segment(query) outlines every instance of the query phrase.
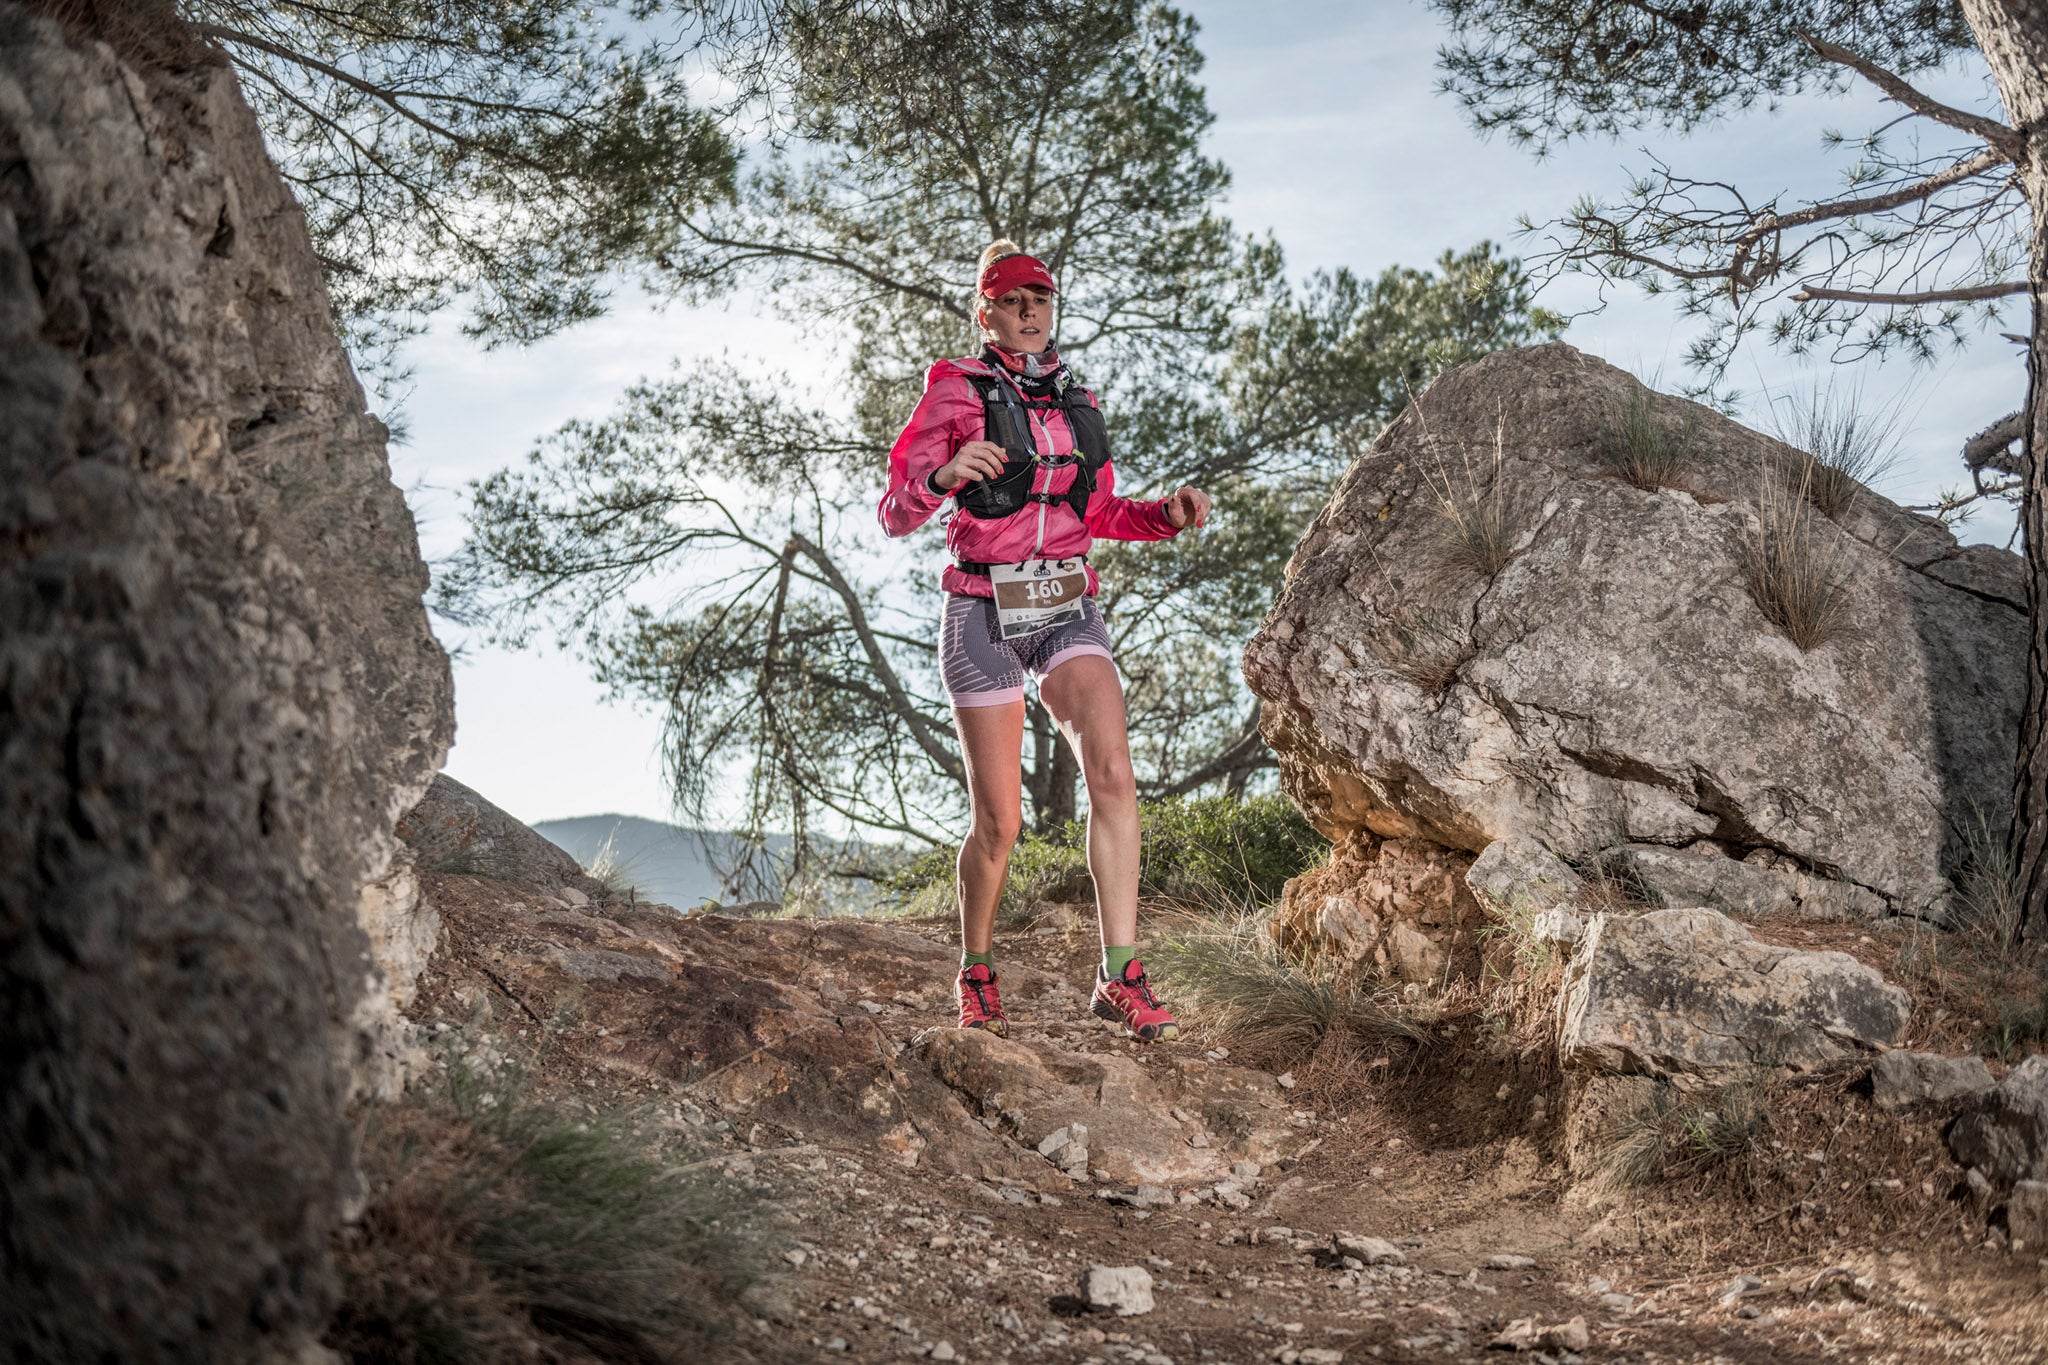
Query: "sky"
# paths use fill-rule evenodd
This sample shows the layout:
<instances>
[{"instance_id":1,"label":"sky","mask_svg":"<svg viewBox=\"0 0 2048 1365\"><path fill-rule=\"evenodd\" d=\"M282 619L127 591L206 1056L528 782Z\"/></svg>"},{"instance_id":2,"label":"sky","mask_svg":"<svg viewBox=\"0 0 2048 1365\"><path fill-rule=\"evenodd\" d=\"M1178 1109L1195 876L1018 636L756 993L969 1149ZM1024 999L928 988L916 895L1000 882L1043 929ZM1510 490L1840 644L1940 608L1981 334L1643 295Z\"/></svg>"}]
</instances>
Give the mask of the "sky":
<instances>
[{"instance_id":1,"label":"sky","mask_svg":"<svg viewBox=\"0 0 2048 1365\"><path fill-rule=\"evenodd\" d=\"M1774 113L1753 111L1681 140L1658 132L1570 146L1539 162L1504 139L1484 140L1435 86L1434 52L1445 36L1434 14L1406 0L1342 4L1198 0L1181 6L1201 23L1209 102L1217 117L1205 146L1234 173L1225 208L1241 230L1272 231L1287 250L1290 274L1346 265L1371 276L1393 263L1426 267L1443 251L1489 238L1518 253L1532 247L1515 235L1518 218L1554 219L1583 194L1615 195L1651 150L1692 172L1770 191L1831 193L1844 158L1821 152L1824 127L1856 132L1887 117L1874 97L1793 101ZM414 378L399 415L409 435L392 450L393 472L418 517L423 552L433 561L461 541L464 485L521 459L534 442L570 419L603 417L629 382L682 361L724 355L781 369L803 358L795 331L743 295L710 307L656 310L628 293L608 316L526 349L480 350L445 316L405 354ZM661 779L659 715L604 696L585 665L542 640L523 652L495 648L438 619L436 632L455 652L457 736L445 769L527 823L607 812L668 820L671 804ZM1864 401L1897 406L1904 430L1900 459L1883 491L1902 502L1924 502L1962 476L1956 453L1965 438L2020 404L2026 380L2018 348L1991 335L1929 368L1896 361L1855 367ZM1576 317L1563 339L1670 390L1689 378L1682 356L1693 329L1667 301L1620 293L1597 315ZM1749 343L1727 380L1747 392L1801 392L1826 370ZM1951 103L1975 104L1982 94L1981 71L1957 69L1926 82ZM1575 313L1594 302L1584 283L1563 279L1539 301ZM2010 519L1988 516L1963 531L1965 540L2007 541Z\"/></svg>"}]
</instances>

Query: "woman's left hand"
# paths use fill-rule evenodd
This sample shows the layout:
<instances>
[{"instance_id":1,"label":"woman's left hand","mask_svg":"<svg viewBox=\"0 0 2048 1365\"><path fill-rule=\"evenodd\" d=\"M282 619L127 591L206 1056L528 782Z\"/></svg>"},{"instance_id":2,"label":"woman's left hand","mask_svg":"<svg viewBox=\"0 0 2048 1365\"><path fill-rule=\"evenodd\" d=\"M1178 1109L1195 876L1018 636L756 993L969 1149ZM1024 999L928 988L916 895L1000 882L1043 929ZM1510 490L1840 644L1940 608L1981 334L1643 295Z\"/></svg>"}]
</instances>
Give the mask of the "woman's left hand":
<instances>
[{"instance_id":1,"label":"woman's left hand","mask_svg":"<svg viewBox=\"0 0 2048 1365\"><path fill-rule=\"evenodd\" d=\"M1190 525L1201 529L1212 506L1210 496L1193 486L1183 486L1164 500L1163 507L1169 523L1178 531L1186 528Z\"/></svg>"}]
</instances>

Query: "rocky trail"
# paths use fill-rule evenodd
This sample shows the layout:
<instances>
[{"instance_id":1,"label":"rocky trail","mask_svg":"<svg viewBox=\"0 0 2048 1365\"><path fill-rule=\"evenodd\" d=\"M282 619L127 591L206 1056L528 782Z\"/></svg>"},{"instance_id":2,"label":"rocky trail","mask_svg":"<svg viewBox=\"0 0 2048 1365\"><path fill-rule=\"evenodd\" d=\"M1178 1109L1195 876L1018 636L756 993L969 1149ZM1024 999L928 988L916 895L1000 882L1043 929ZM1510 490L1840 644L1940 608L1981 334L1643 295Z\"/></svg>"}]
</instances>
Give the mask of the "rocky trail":
<instances>
[{"instance_id":1,"label":"rocky trail","mask_svg":"<svg viewBox=\"0 0 2048 1365\"><path fill-rule=\"evenodd\" d=\"M1957 1170L1926 1155L1888 1186L1857 1163L1831 1110L1838 1169L1871 1198L1836 1236L1785 1237L1748 1212L1663 1198L1604 1205L1574 1193L1544 1132L1549 1077L1511 1065L1439 1073L1390 1060L1381 1083L1334 1092L1242 1064L1193 1022L1176 1044L1138 1046L1085 1013L1093 936L1080 924L1002 935L997 952L1014 1030L1008 1041L953 1028L951 926L939 923L725 918L444 874L423 879L442 939L409 1012L440 1055L485 1073L510 1065L530 1095L649 1114L698 1152L681 1177L718 1172L765 1201L768 1275L749 1290L729 1343L729 1359L1159 1362L2036 1360L2042 1358L2044 1260L1989 1251L1947 1213Z\"/></svg>"}]
</instances>

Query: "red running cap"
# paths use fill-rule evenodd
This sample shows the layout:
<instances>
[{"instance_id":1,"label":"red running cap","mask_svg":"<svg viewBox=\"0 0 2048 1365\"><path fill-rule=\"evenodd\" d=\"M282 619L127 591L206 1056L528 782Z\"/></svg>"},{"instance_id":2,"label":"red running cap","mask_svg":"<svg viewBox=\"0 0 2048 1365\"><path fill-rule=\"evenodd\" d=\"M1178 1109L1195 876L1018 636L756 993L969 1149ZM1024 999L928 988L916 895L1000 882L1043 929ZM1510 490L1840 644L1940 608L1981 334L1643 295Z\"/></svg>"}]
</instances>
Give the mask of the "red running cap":
<instances>
[{"instance_id":1,"label":"red running cap","mask_svg":"<svg viewBox=\"0 0 2048 1365\"><path fill-rule=\"evenodd\" d=\"M1018 286L1034 285L1051 292L1057 293L1057 287L1047 267L1035 257L1019 253L998 259L982 272L979 289L982 295L991 299L999 298Z\"/></svg>"}]
</instances>

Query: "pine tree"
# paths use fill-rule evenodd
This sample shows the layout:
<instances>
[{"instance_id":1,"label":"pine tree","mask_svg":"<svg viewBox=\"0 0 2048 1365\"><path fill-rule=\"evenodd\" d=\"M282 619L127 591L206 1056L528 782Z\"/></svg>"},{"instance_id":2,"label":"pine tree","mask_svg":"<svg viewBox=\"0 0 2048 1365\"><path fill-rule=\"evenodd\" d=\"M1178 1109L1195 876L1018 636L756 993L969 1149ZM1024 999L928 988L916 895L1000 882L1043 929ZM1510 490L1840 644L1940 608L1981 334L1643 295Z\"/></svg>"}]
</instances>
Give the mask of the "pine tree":
<instances>
[{"instance_id":1,"label":"pine tree","mask_svg":"<svg viewBox=\"0 0 2048 1365\"><path fill-rule=\"evenodd\" d=\"M1216 210L1229 176L1199 148L1209 122L1193 23L1168 9L1131 0L967 3L864 8L852 23L828 6L777 28L770 59L747 53L783 142L762 152L735 198L691 218L695 288L755 283L813 335L813 377L850 399L851 415L804 406L790 381L715 364L641 382L606 421L572 424L475 490L473 535L443 594L447 609L485 615L513 642L550 629L578 646L613 690L666 707L668 771L685 810L701 819L736 779L748 794L742 825L803 831L821 817L924 843L944 838L964 804L964 778L937 676L931 528L913 561L873 529L889 444L916 401L929 362L976 349L970 322L974 261L987 241L1007 236L1046 260L1061 282L1060 350L1103 397L1122 494L1155 496L1187 481L1210 488L1221 512L1210 531L1154 545L1098 547L1106 612L1127 677L1134 755L1147 796L1243 786L1271 765L1237 661L1299 534L1351 456L1444 364L1551 332L1517 267L1488 246L1368 280L1340 270L1290 284L1276 243L1243 237ZM1034 823L1049 828L1075 813L1077 767L1041 709L1031 710L1024 763Z\"/></svg>"}]
</instances>

